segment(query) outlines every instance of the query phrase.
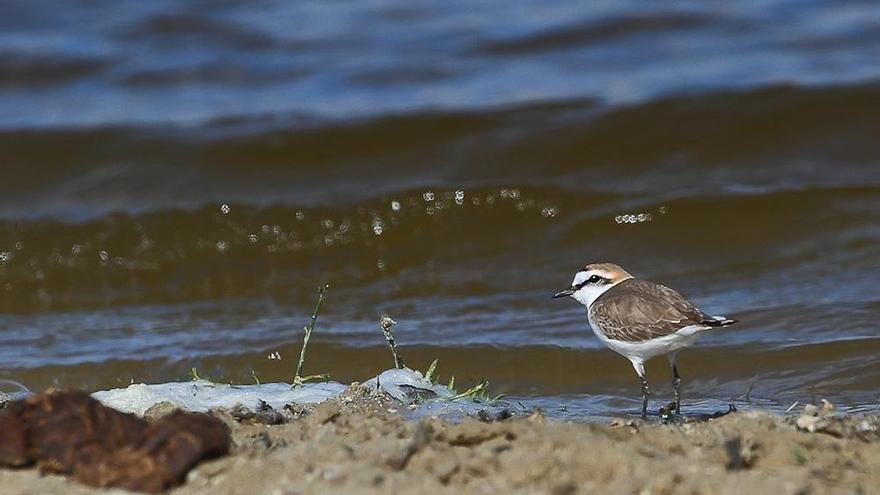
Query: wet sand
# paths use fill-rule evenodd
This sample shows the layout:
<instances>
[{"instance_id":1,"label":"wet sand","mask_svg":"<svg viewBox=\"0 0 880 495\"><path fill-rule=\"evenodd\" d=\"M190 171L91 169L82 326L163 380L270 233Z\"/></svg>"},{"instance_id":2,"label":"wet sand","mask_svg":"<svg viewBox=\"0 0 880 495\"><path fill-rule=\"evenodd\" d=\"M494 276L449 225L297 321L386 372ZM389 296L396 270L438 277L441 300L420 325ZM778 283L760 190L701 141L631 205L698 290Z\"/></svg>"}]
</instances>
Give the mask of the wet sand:
<instances>
[{"instance_id":1,"label":"wet sand","mask_svg":"<svg viewBox=\"0 0 880 495\"><path fill-rule=\"evenodd\" d=\"M232 427L235 446L232 455L201 464L189 474L188 482L170 493L189 494L464 493L685 493L704 494L775 493L880 493L880 416L844 416L829 409L800 407L786 418L760 411L737 412L714 420L670 425L626 419L605 423L578 423L550 421L540 413L493 422L471 419L455 424L435 417L414 421L406 419L407 408L375 396L367 389L353 386L338 398L311 408L294 411L297 418L280 426L236 421L227 413L219 413ZM40 476L36 470L0 471L0 492L11 495L39 493L54 494L124 493L89 489L56 476Z\"/></svg>"}]
</instances>

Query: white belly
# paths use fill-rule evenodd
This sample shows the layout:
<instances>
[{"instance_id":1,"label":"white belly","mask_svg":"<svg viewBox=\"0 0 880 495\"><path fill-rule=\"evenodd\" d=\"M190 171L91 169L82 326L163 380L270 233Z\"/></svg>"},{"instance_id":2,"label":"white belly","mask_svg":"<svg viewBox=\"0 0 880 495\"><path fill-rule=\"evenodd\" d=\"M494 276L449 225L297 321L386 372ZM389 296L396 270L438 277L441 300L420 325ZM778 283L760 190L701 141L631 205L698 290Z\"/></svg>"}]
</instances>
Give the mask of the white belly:
<instances>
[{"instance_id":1,"label":"white belly","mask_svg":"<svg viewBox=\"0 0 880 495\"><path fill-rule=\"evenodd\" d=\"M629 359L644 362L651 358L670 353L691 345L702 335L702 331L711 327L699 325L687 326L675 333L646 341L634 342L621 341L607 338L601 330L597 330L597 327L590 318L590 326L594 333L607 347Z\"/></svg>"}]
</instances>

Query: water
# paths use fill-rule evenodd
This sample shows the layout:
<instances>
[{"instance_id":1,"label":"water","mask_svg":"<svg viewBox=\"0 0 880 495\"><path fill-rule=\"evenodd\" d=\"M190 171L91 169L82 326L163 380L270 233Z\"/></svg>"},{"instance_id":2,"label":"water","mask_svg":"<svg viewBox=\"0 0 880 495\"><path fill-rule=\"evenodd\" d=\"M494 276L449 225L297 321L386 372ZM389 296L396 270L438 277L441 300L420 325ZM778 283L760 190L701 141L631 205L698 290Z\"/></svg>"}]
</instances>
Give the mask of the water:
<instances>
[{"instance_id":1,"label":"water","mask_svg":"<svg viewBox=\"0 0 880 495\"><path fill-rule=\"evenodd\" d=\"M439 357L441 377L465 387L484 379L526 407L540 406L564 418L638 410L639 388L629 363L602 347L587 328L583 309L571 301L549 299L587 261L616 261L638 276L676 287L708 312L736 317L742 323L710 334L680 356L687 405L706 412L736 401L777 409L822 397L854 411L878 410L880 331L880 150L876 147L880 118L879 7L871 2L639 3L607 2L585 11L578 2L485 4L372 2L230 2L68 3L12 2L0 7L0 172L0 376L37 390L50 386L96 389L187 378L190 368L223 382L290 380L319 283L331 283L306 366L308 373L328 372L338 381L364 380L392 364L377 319L389 312L406 362L422 370ZM647 367L658 401L671 395L667 365L660 359Z\"/></svg>"}]
</instances>

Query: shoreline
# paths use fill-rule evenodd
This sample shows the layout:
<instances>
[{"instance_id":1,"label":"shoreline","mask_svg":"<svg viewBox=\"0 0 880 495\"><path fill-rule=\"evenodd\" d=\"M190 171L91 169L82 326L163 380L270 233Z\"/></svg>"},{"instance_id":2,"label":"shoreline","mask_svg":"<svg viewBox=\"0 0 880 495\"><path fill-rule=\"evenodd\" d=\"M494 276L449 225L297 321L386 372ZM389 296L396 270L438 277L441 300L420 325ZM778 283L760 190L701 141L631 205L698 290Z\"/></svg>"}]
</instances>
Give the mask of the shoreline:
<instances>
[{"instance_id":1,"label":"shoreline","mask_svg":"<svg viewBox=\"0 0 880 495\"><path fill-rule=\"evenodd\" d=\"M186 483L168 492L173 494L402 493L690 493L876 493L880 484L880 415L838 415L830 404L798 408L798 414L782 416L758 410L736 412L716 419L671 425L627 419L604 422L564 422L547 419L539 412L498 421L469 418L457 423L432 416L413 421L405 418L406 406L372 393L369 387L354 385L337 397L316 405L288 410L288 421L277 425L259 415L236 419L228 409L212 412L231 427L234 448L228 456L201 463L188 474ZM121 490L95 490L58 476L41 476L36 469L0 470L0 492L11 495L30 493L65 494L129 493Z\"/></svg>"}]
</instances>

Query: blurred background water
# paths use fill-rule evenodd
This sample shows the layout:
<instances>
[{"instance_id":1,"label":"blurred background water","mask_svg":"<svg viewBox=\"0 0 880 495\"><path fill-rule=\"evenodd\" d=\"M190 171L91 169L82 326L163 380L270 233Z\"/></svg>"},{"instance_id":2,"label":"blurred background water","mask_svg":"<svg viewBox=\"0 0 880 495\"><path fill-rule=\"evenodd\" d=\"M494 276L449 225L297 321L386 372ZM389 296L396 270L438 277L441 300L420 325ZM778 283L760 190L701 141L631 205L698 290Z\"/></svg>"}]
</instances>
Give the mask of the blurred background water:
<instances>
[{"instance_id":1,"label":"blurred background water","mask_svg":"<svg viewBox=\"0 0 880 495\"><path fill-rule=\"evenodd\" d=\"M194 1L114 2L7 1L0 4L0 374L38 389L51 385L90 389L186 378L191 367L222 381L289 380L318 284L332 284L307 366L344 382L363 379L391 365L376 321L383 310L398 319L397 335L407 362L422 369L439 357L441 375L455 374L460 385L488 377L496 390L567 416L637 408L638 388L628 362L603 348L588 330L582 307L548 298L586 261L617 261L637 275L678 288L708 311L737 317L741 324L709 335L680 358L692 406L744 398L771 408L823 396L854 410L876 410L880 401L880 278L880 3L865 1L645 2L358 2ZM667 365L659 360L647 369L661 398L669 393Z\"/></svg>"}]
</instances>

